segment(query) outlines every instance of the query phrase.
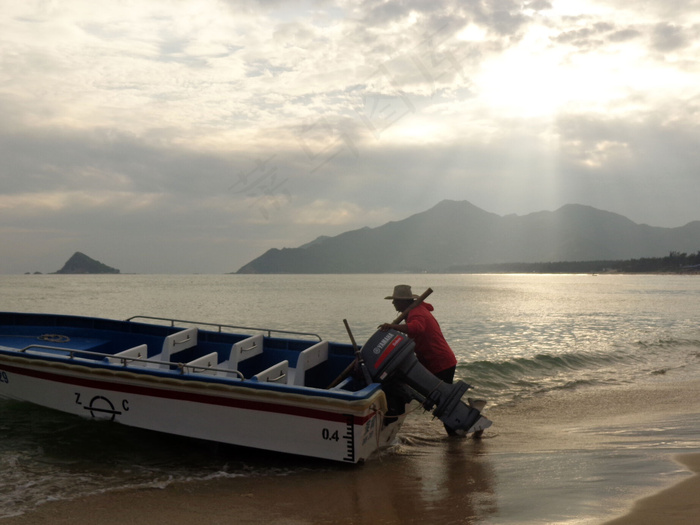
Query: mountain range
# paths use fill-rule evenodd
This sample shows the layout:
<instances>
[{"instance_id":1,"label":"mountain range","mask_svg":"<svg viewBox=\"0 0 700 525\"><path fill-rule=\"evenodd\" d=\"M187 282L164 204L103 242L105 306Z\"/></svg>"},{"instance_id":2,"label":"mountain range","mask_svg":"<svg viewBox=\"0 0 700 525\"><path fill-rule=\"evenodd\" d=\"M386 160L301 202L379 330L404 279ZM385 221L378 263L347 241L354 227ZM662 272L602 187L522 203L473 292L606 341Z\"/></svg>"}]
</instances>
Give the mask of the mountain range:
<instances>
[{"instance_id":1,"label":"mountain range","mask_svg":"<svg viewBox=\"0 0 700 525\"><path fill-rule=\"evenodd\" d=\"M470 266L512 263L539 263L569 261L621 260L648 257L661 257L673 252L689 252L700 250L700 220L675 228L656 227L636 223L621 215L578 204L568 204L555 211L542 211L522 216L514 215L501 216L486 211L466 201L444 200L429 210L374 228L367 227L331 237L322 237L296 248L272 249L241 267L237 273L363 273L448 272Z\"/></svg>"}]
</instances>

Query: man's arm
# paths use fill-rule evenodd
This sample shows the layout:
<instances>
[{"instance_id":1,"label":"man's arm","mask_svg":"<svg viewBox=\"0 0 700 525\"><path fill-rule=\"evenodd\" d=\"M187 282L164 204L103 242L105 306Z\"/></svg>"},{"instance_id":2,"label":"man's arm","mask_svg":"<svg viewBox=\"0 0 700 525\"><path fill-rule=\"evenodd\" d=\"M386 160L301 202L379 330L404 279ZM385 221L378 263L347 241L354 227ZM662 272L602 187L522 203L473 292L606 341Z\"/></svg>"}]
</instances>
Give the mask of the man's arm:
<instances>
[{"instance_id":1,"label":"man's arm","mask_svg":"<svg viewBox=\"0 0 700 525\"><path fill-rule=\"evenodd\" d=\"M415 309L410 312L405 324L401 323L402 324L384 323L379 328L385 331L391 329L393 329L406 334L412 337L416 334L419 334L425 331L425 327L426 325L424 316L419 311L419 309Z\"/></svg>"},{"instance_id":2,"label":"man's arm","mask_svg":"<svg viewBox=\"0 0 700 525\"><path fill-rule=\"evenodd\" d=\"M392 329L403 333L408 333L408 325L406 324L398 324L384 323L378 327L380 328L378 329L385 331Z\"/></svg>"}]
</instances>

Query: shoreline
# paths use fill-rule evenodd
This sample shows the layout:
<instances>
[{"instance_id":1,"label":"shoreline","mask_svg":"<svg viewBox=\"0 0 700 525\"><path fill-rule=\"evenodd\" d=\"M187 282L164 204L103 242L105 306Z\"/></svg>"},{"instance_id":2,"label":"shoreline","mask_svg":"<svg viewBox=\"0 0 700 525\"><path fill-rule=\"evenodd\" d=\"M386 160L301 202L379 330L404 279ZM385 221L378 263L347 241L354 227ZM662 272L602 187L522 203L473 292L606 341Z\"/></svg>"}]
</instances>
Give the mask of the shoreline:
<instances>
[{"instance_id":1,"label":"shoreline","mask_svg":"<svg viewBox=\"0 0 700 525\"><path fill-rule=\"evenodd\" d=\"M700 453L676 455L673 459L692 473L690 477L651 495L643 497L635 501L629 511L624 515L605 522L603 525L657 525L662 523L666 525L689 524L696 523L700 514L700 503L697 496L700 492Z\"/></svg>"},{"instance_id":2,"label":"shoreline","mask_svg":"<svg viewBox=\"0 0 700 525\"><path fill-rule=\"evenodd\" d=\"M71 500L46 503L34 511L18 516L0 519L2 525L33 525L37 524L74 525L122 525L128 523L135 525L185 525L191 523L233 523L246 525L264 522L279 525L290 523L311 524L419 523L424 518L414 521L407 521L391 509L369 508L351 510L342 494L342 487L336 483L324 489L325 494L333 498L333 508L309 510L306 497L295 501L288 496L296 490L294 480L287 478L273 480L249 479L176 483L163 489L128 489ZM700 489L700 453L678 455L673 459L692 472L692 476L634 501L626 514L610 519L584 521L607 525L693 525L700 514L700 503L696 500ZM483 523L478 519L470 523Z\"/></svg>"},{"instance_id":3,"label":"shoreline","mask_svg":"<svg viewBox=\"0 0 700 525\"><path fill-rule=\"evenodd\" d=\"M496 422L481 441L445 437L440 422L422 414L404 428L401 446L360 466L318 465L287 474L175 482L163 488L124 489L67 500L48 502L22 515L0 519L0 525L94 525L124 525L181 525L196 523L331 525L454 523L522 524L563 523L619 525L638 524L690 525L700 513L696 495L700 490L700 453L688 443L700 424L700 411L694 406L700 394L700 380L674 380L637 385L550 393L493 408L485 413ZM683 468L674 467L674 458Z\"/></svg>"}]
</instances>

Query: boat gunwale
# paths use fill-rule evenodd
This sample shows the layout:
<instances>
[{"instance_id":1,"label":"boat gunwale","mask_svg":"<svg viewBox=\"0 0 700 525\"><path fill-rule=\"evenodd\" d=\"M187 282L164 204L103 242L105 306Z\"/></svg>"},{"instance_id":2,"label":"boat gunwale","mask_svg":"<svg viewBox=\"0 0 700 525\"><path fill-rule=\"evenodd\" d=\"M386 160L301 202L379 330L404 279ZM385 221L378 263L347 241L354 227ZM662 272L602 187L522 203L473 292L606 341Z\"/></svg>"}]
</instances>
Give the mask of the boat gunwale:
<instances>
[{"instance_id":1,"label":"boat gunwale","mask_svg":"<svg viewBox=\"0 0 700 525\"><path fill-rule=\"evenodd\" d=\"M245 377L242 372L233 369L192 365L180 362L164 361L151 358L142 358L116 355L116 354L79 349L38 344L32 344L16 350L18 353L25 353L31 349L44 349L53 350L69 354L68 356L45 356L52 357L62 360L66 357L71 360L75 360L74 354L82 354L92 356L118 360L121 364L114 363L102 360L95 360L95 364L108 364L111 366L116 366L127 367L129 362L137 362L162 365L174 366L181 375L188 373L187 369L191 369L190 373L195 373L209 371L236 374L241 381L251 380ZM9 348L4 346L2 349Z\"/></svg>"},{"instance_id":2,"label":"boat gunwale","mask_svg":"<svg viewBox=\"0 0 700 525\"><path fill-rule=\"evenodd\" d=\"M375 397L383 392L379 383L373 383L355 392L340 389L334 390L244 380L201 376L191 377L171 371L152 369L139 369L125 370L124 366L88 361L78 363L61 357L25 354L20 357L17 352L0 349L0 370L4 361L26 366L32 366L48 369L65 370L81 376L89 375L107 380L111 378L149 384L149 386L166 388L173 387L185 390L195 389L199 390L218 391L224 394L254 398L282 398L291 403L307 400L323 400L327 403L341 405L348 408L358 405L368 405L375 401Z\"/></svg>"}]
</instances>

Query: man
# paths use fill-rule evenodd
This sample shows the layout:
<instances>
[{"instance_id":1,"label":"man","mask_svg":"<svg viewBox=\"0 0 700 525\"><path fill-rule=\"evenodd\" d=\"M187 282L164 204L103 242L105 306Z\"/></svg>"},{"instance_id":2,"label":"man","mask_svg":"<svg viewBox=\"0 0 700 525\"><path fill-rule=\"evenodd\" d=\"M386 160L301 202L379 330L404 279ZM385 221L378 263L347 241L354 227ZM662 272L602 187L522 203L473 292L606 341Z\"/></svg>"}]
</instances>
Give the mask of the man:
<instances>
[{"instance_id":1,"label":"man","mask_svg":"<svg viewBox=\"0 0 700 525\"><path fill-rule=\"evenodd\" d=\"M405 324L399 324L383 323L379 329L386 330L393 329L407 334L415 343L415 353L420 363L433 374L446 383L452 384L455 372L457 361L453 351L449 346L444 337L437 321L431 313L434 309L432 305L422 302L409 311ZM384 298L391 301L397 312L403 312L412 305L418 296L413 294L409 285L396 285L392 295Z\"/></svg>"},{"instance_id":2,"label":"man","mask_svg":"<svg viewBox=\"0 0 700 525\"><path fill-rule=\"evenodd\" d=\"M406 324L397 324L385 323L378 327L382 330L393 329L407 334L415 343L414 350L419 361L426 369L445 383L452 384L456 368L457 361L454 353L447 343L437 321L431 313L434 309L432 305L424 302L418 304L410 310L406 318ZM392 295L384 299L391 300L397 312L403 312L414 303L418 296L413 294L409 285L396 285ZM403 398L391 388L397 388L390 385L386 389L389 408L387 420L395 419L395 415L404 413L401 403L407 403L409 398ZM445 431L451 436L460 435L445 424ZM473 433L475 439L481 438L484 430L480 430ZM480 405L479 411L483 408L484 401L478 401ZM473 400L468 399L469 406L473 406Z\"/></svg>"}]
</instances>

